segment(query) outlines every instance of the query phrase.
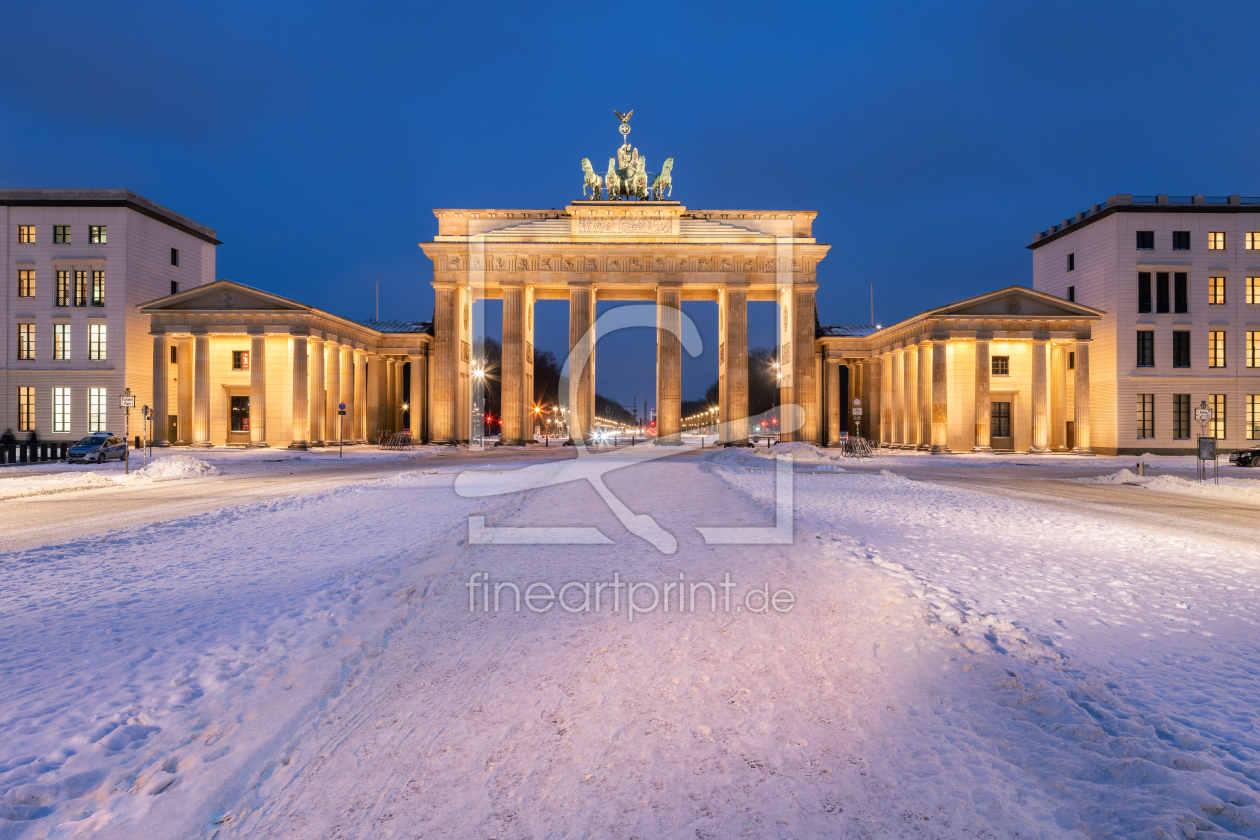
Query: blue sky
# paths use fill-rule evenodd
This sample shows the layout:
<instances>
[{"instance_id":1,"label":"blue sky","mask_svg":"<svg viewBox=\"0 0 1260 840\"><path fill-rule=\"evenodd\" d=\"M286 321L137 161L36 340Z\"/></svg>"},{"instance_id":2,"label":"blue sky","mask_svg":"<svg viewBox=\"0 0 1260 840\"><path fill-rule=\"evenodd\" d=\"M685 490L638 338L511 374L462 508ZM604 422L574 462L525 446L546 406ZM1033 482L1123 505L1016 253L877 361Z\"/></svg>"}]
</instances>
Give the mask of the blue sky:
<instances>
[{"instance_id":1,"label":"blue sky","mask_svg":"<svg viewBox=\"0 0 1260 840\"><path fill-rule=\"evenodd\" d=\"M876 319L886 324L941 303L1012 283L1031 284L1031 234L1115 193L1257 194L1260 124L1255 73L1260 6L1253 3L855 3L417 4L274 3L32 3L5 14L6 70L0 77L0 185L7 187L128 187L219 231L218 274L356 318L372 315L374 281L380 279L382 315L427 320L432 309L431 268L416 244L436 233L433 207L560 207L579 195L581 158L606 159L618 142L612 110L635 109L633 141L652 161L675 156L675 197L690 207L817 210L816 236L833 247L820 269L819 310L824 323L866 322L870 282L876 285ZM626 402L653 389L652 336L644 331L600 345L597 388ZM564 355L567 309L551 304L539 310L538 344ZM684 396L697 397L716 376L716 352L710 339L704 355L684 366ZM752 310L752 341L770 343L774 315L765 305ZM707 339L716 335L715 304L688 307Z\"/></svg>"}]
</instances>

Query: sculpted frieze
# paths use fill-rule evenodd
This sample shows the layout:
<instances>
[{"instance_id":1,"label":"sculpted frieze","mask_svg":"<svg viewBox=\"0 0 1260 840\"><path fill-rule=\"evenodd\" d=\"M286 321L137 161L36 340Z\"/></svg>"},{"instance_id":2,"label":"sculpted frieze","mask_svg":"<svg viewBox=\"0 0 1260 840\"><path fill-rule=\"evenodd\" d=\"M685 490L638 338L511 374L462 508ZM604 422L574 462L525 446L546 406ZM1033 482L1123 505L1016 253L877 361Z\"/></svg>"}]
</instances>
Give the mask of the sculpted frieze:
<instances>
[{"instance_id":1,"label":"sculpted frieze","mask_svg":"<svg viewBox=\"0 0 1260 840\"><path fill-rule=\"evenodd\" d=\"M623 217L603 219L597 218L583 217L578 219L578 233L622 233L631 234L654 233L672 233L672 219L666 218L640 217Z\"/></svg>"}]
</instances>

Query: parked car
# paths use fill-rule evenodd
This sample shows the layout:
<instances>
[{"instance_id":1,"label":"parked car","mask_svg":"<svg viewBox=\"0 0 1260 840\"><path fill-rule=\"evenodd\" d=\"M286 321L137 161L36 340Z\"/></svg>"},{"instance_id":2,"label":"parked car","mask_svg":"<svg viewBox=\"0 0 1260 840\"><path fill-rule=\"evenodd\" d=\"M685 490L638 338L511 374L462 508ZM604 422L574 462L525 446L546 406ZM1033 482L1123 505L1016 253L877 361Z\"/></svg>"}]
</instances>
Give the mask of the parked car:
<instances>
[{"instance_id":1,"label":"parked car","mask_svg":"<svg viewBox=\"0 0 1260 840\"><path fill-rule=\"evenodd\" d=\"M1236 451L1230 454L1229 459L1230 463L1243 467L1260 467L1260 447L1251 449Z\"/></svg>"},{"instance_id":2,"label":"parked car","mask_svg":"<svg viewBox=\"0 0 1260 840\"><path fill-rule=\"evenodd\" d=\"M88 462L99 463L112 459L122 460L127 457L127 445L126 441L106 432L100 432L89 436L82 439L69 448L67 455L67 461L71 463L84 463Z\"/></svg>"}]
</instances>

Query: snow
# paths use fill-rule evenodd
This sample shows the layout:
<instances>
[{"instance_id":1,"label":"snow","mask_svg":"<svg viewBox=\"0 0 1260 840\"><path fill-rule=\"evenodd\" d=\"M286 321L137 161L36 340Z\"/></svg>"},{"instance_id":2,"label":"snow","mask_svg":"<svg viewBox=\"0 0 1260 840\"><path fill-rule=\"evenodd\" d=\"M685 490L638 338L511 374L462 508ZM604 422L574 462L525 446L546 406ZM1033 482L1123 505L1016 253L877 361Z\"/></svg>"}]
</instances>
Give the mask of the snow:
<instances>
[{"instance_id":1,"label":"snow","mask_svg":"<svg viewBox=\"0 0 1260 840\"><path fill-rule=\"evenodd\" d=\"M846 473L835 450L784 443L770 450L714 449L608 471L603 480L633 511L650 515L679 540L678 554L666 555L626 532L585 481L472 500L455 493L455 469L428 470L0 555L0 837L638 836L643 837L1254 837L1260 834L1260 554L1147 531L1025 501L899 476L916 455L882 456ZM733 603L764 584L796 593L791 612L655 611L650 613L468 611L468 578L478 571L497 581L657 581L738 581ZM773 524L775 478L771 456L786 451L807 468L794 472L795 540L791 546L707 546L696 526ZM595 525L614 542L607 546L466 545L470 513L496 526ZM1175 476L1140 479L1117 472L1107 481L1256 501L1244 478L1188 491ZM196 481L262 456L202 454L153 469ZM983 471L1000 459L980 456L951 461ZM90 472L66 471L37 480L80 480ZM1058 459L1089 469L1105 459Z\"/></svg>"},{"instance_id":2,"label":"snow","mask_svg":"<svg viewBox=\"0 0 1260 840\"><path fill-rule=\"evenodd\" d=\"M1212 480L1210 470L1208 482L1200 482L1173 475L1152 475L1140 476L1126 468L1110 475L1077 479L1093 483L1134 485L1161 492L1188 495L1221 500L1227 500L1260 504L1260 479L1241 479L1221 476L1219 484Z\"/></svg>"}]
</instances>

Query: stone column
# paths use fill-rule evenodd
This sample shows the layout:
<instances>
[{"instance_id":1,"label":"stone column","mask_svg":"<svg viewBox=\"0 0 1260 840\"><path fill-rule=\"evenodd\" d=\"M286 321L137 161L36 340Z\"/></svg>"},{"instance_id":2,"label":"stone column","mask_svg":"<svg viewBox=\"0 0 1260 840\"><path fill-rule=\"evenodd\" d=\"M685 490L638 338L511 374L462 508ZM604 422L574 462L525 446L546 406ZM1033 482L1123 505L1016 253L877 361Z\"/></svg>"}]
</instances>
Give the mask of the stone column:
<instances>
[{"instance_id":1,"label":"stone column","mask_svg":"<svg viewBox=\"0 0 1260 840\"><path fill-rule=\"evenodd\" d=\"M827 416L827 446L840 446L841 407L840 378L839 373L841 365L825 360L826 380L825 388Z\"/></svg>"},{"instance_id":2,"label":"stone column","mask_svg":"<svg viewBox=\"0 0 1260 840\"><path fill-rule=\"evenodd\" d=\"M1032 444L1030 452L1049 452L1049 422L1050 418L1049 395L1048 344L1046 340L1033 338L1032 347Z\"/></svg>"},{"instance_id":3,"label":"stone column","mask_svg":"<svg viewBox=\"0 0 1260 840\"><path fill-rule=\"evenodd\" d=\"M354 418L353 429L353 435L356 442L360 444L367 444L367 406L366 351L355 349L353 353L353 380L354 384L353 393L353 414Z\"/></svg>"},{"instance_id":4,"label":"stone column","mask_svg":"<svg viewBox=\"0 0 1260 840\"><path fill-rule=\"evenodd\" d=\"M502 304L502 351L500 404L501 410L501 442L505 445L522 445L525 441L525 418L527 402L524 391L525 367L526 291L521 281L509 282L501 282Z\"/></svg>"},{"instance_id":5,"label":"stone column","mask_svg":"<svg viewBox=\"0 0 1260 840\"><path fill-rule=\"evenodd\" d=\"M459 330L457 321L458 293L455 285L435 285L434 329L435 333L432 433L434 443L454 443L456 439L456 396L459 377Z\"/></svg>"},{"instance_id":6,"label":"stone column","mask_svg":"<svg viewBox=\"0 0 1260 840\"><path fill-rule=\"evenodd\" d=\"M154 334L153 339L152 436L152 445L156 447L166 447L170 445L168 438L169 410L168 404L169 372L169 352L166 334Z\"/></svg>"},{"instance_id":7,"label":"stone column","mask_svg":"<svg viewBox=\"0 0 1260 840\"><path fill-rule=\"evenodd\" d=\"M1053 451L1066 451L1066 347L1060 343L1051 346L1050 446Z\"/></svg>"},{"instance_id":8,"label":"stone column","mask_svg":"<svg viewBox=\"0 0 1260 840\"><path fill-rule=\"evenodd\" d=\"M681 444L681 344L676 332L680 325L681 289L677 286L658 285L657 289L658 323L656 354L657 360L656 395L657 413L657 441L662 444Z\"/></svg>"},{"instance_id":9,"label":"stone column","mask_svg":"<svg viewBox=\"0 0 1260 840\"><path fill-rule=\"evenodd\" d=\"M902 351L898 350L890 353L889 376L890 411L891 425L889 436L889 443L892 448L901 448L904 442L904 377L903 373L904 355Z\"/></svg>"},{"instance_id":10,"label":"stone column","mask_svg":"<svg viewBox=\"0 0 1260 840\"><path fill-rule=\"evenodd\" d=\"M749 391L748 381L747 289L727 287L721 290L719 297L721 328L719 368L722 391L719 402L720 428L724 436L718 442L746 446L748 439Z\"/></svg>"},{"instance_id":11,"label":"stone column","mask_svg":"<svg viewBox=\"0 0 1260 840\"><path fill-rule=\"evenodd\" d=\"M250 400L249 405L250 447L267 447L266 430L266 357L265 336L260 334L251 334L250 368Z\"/></svg>"},{"instance_id":12,"label":"stone column","mask_svg":"<svg viewBox=\"0 0 1260 840\"><path fill-rule=\"evenodd\" d=\"M355 439L355 425L356 407L354 403L355 385L354 350L348 345L341 345L340 350L340 366L341 370L340 395L340 402L347 406L345 415L341 417L341 423L340 427L341 439L344 443L353 443Z\"/></svg>"},{"instance_id":13,"label":"stone column","mask_svg":"<svg viewBox=\"0 0 1260 840\"><path fill-rule=\"evenodd\" d=\"M418 443L425 441L425 411L427 404L426 374L427 370L427 359L424 355L412 354L407 357L410 363L410 389L408 426L413 440Z\"/></svg>"},{"instance_id":14,"label":"stone column","mask_svg":"<svg viewBox=\"0 0 1260 840\"><path fill-rule=\"evenodd\" d=\"M308 337L299 335L292 338L292 427L290 449L307 449L310 437L310 416L309 393L310 380L308 369Z\"/></svg>"},{"instance_id":15,"label":"stone column","mask_svg":"<svg viewBox=\"0 0 1260 840\"><path fill-rule=\"evenodd\" d=\"M815 286L795 286L793 313L793 382L795 402L804 409L804 426L790 439L820 444L821 409L815 362Z\"/></svg>"},{"instance_id":16,"label":"stone column","mask_svg":"<svg viewBox=\"0 0 1260 840\"><path fill-rule=\"evenodd\" d=\"M990 378L991 374L990 343L989 339L977 339L975 343L975 442L972 452L991 452L990 424L991 418Z\"/></svg>"},{"instance_id":17,"label":"stone column","mask_svg":"<svg viewBox=\"0 0 1260 840\"><path fill-rule=\"evenodd\" d=\"M325 341L320 338L309 338L310 385L309 404L310 432L310 445L324 446L326 438L326 396L325 373Z\"/></svg>"},{"instance_id":18,"label":"stone column","mask_svg":"<svg viewBox=\"0 0 1260 840\"><path fill-rule=\"evenodd\" d=\"M383 365L383 360L378 354L372 353L367 355L366 362L366 407L367 421L366 438L371 443L376 443L378 439L378 432L385 427L380 423L383 415L380 396L381 369Z\"/></svg>"},{"instance_id":19,"label":"stone column","mask_svg":"<svg viewBox=\"0 0 1260 840\"><path fill-rule=\"evenodd\" d=\"M393 372L393 399L392 406L394 427L401 432L404 427L404 411L403 406L405 399L404 380L406 372L405 361L400 358L394 361Z\"/></svg>"},{"instance_id":20,"label":"stone column","mask_svg":"<svg viewBox=\"0 0 1260 840\"><path fill-rule=\"evenodd\" d=\"M1074 347L1075 357L1074 422L1075 445L1073 452L1083 455L1093 455L1090 439L1089 386L1089 342L1077 340Z\"/></svg>"},{"instance_id":21,"label":"stone column","mask_svg":"<svg viewBox=\"0 0 1260 840\"><path fill-rule=\"evenodd\" d=\"M931 347L931 453L947 453L951 451L948 445L948 397L947 366L947 343L943 340L933 340Z\"/></svg>"},{"instance_id":22,"label":"stone column","mask_svg":"<svg viewBox=\"0 0 1260 840\"><path fill-rule=\"evenodd\" d=\"M916 345L911 345L903 350L903 362L903 449L916 449L920 442L918 435L919 430L918 415L918 350Z\"/></svg>"},{"instance_id":23,"label":"stone column","mask_svg":"<svg viewBox=\"0 0 1260 840\"><path fill-rule=\"evenodd\" d=\"M209 447L213 445L209 438L210 432L210 386L209 337L203 334L194 336L194 354L192 424L192 446Z\"/></svg>"},{"instance_id":24,"label":"stone column","mask_svg":"<svg viewBox=\"0 0 1260 840\"><path fill-rule=\"evenodd\" d=\"M874 369L872 379L873 383L872 394L879 409L879 442L884 446L891 446L892 424L892 391L891 387L892 361L890 354L885 353L880 355L873 361Z\"/></svg>"},{"instance_id":25,"label":"stone column","mask_svg":"<svg viewBox=\"0 0 1260 840\"><path fill-rule=\"evenodd\" d=\"M190 445L193 440L193 429L194 355L194 340L188 336L182 336L177 339L177 433L179 445Z\"/></svg>"},{"instance_id":26,"label":"stone column","mask_svg":"<svg viewBox=\"0 0 1260 840\"><path fill-rule=\"evenodd\" d=\"M325 374L326 378L325 421L325 441L330 445L336 445L339 440L340 418L338 414L338 404L341 398L341 356L340 345L334 341L329 341L326 345L326 351Z\"/></svg>"},{"instance_id":27,"label":"stone column","mask_svg":"<svg viewBox=\"0 0 1260 840\"><path fill-rule=\"evenodd\" d=\"M917 344L917 403L916 408L918 423L918 448L927 451L932 450L932 370L933 362L931 341L925 341Z\"/></svg>"},{"instance_id":28,"label":"stone column","mask_svg":"<svg viewBox=\"0 0 1260 840\"><path fill-rule=\"evenodd\" d=\"M595 290L592 285L570 285L570 329L569 338L570 358L575 358L574 351L581 345L589 360L582 370L569 370L570 399L561 407L569 409L569 421L570 440L583 439L593 430L595 396L594 391L594 373L595 359L594 336L587 334L594 322ZM660 427L660 409L658 401L658 431ZM576 402L571 398L576 394ZM571 402L576 408L570 407Z\"/></svg>"},{"instance_id":29,"label":"stone column","mask_svg":"<svg viewBox=\"0 0 1260 840\"><path fill-rule=\"evenodd\" d=\"M864 413L863 418L866 422L860 425L864 432L864 437L871 441L877 442L882 439L882 417L880 400L881 364L879 357L872 357L862 363L861 383L862 383L861 395L864 405Z\"/></svg>"},{"instance_id":30,"label":"stone column","mask_svg":"<svg viewBox=\"0 0 1260 840\"><path fill-rule=\"evenodd\" d=\"M401 431L396 415L396 406L399 401L396 392L397 377L395 372L396 360L392 358L382 360L383 369L382 396L382 426L388 429L392 434Z\"/></svg>"}]
</instances>

